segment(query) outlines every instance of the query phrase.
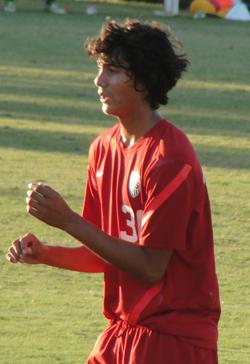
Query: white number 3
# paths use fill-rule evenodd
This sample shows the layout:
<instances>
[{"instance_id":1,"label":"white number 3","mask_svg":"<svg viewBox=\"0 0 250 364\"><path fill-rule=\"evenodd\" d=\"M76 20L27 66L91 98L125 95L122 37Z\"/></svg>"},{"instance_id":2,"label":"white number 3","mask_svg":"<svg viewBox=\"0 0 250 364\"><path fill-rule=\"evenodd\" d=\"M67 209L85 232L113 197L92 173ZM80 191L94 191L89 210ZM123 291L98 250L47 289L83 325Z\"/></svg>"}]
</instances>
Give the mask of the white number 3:
<instances>
[{"instance_id":1,"label":"white number 3","mask_svg":"<svg viewBox=\"0 0 250 364\"><path fill-rule=\"evenodd\" d=\"M125 231L121 231L120 234L120 238L127 241L134 243L138 241L138 236L140 232L141 228L141 224L143 211L142 210L138 210L136 214L136 222L135 219L135 215L131 207L127 205L123 205L122 208L122 212L127 215L128 213L129 217L126 221L127 226L130 228L130 234ZM137 234L136 225L137 221L137 226L138 232Z\"/></svg>"}]
</instances>

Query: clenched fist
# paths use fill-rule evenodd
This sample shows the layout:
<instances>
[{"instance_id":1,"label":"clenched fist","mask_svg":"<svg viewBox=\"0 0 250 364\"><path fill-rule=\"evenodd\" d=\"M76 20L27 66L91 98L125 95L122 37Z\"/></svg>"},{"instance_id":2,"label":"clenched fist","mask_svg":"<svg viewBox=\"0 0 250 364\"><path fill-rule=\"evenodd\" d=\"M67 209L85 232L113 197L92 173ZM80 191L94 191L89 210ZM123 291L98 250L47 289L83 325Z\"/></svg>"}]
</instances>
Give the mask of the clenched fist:
<instances>
[{"instance_id":1,"label":"clenched fist","mask_svg":"<svg viewBox=\"0 0 250 364\"><path fill-rule=\"evenodd\" d=\"M47 249L46 245L40 242L35 235L29 233L13 241L6 255L7 260L13 263L39 264L43 264L43 257Z\"/></svg>"},{"instance_id":2,"label":"clenched fist","mask_svg":"<svg viewBox=\"0 0 250 364\"><path fill-rule=\"evenodd\" d=\"M67 225L71 220L75 214L70 208L61 195L54 190L50 187L44 184L40 183L32 183L28 185L27 197L26 200L27 206L26 208L28 213L40 220L51 226L56 227L63 230L66 230Z\"/></svg>"}]
</instances>

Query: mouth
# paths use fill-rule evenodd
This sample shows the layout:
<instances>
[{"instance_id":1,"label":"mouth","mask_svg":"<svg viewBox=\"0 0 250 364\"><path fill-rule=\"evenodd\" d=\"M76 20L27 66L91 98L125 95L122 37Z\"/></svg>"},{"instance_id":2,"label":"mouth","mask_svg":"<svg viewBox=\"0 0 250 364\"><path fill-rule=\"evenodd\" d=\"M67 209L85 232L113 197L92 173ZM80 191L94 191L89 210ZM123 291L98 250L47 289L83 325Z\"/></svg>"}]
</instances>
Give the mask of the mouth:
<instances>
[{"instance_id":1,"label":"mouth","mask_svg":"<svg viewBox=\"0 0 250 364\"><path fill-rule=\"evenodd\" d=\"M109 98L107 97L100 97L100 102L103 103L107 103Z\"/></svg>"},{"instance_id":2,"label":"mouth","mask_svg":"<svg viewBox=\"0 0 250 364\"><path fill-rule=\"evenodd\" d=\"M98 92L100 102L103 103L107 103L109 99L109 96L106 95L101 92L99 94Z\"/></svg>"}]
</instances>

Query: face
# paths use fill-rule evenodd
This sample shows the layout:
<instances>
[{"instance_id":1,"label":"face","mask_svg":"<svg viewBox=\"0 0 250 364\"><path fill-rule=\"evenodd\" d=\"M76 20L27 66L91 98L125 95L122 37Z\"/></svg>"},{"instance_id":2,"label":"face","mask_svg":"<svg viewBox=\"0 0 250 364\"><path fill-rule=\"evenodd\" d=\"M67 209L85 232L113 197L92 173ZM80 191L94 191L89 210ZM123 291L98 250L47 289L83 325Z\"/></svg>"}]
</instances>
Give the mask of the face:
<instances>
[{"instance_id":1,"label":"face","mask_svg":"<svg viewBox=\"0 0 250 364\"><path fill-rule=\"evenodd\" d=\"M98 62L98 73L95 79L95 84L98 89L98 93L102 104L102 111L106 114L115 116L121 118L127 117L142 105L145 104L144 97L143 93L136 90L135 91L133 79L131 79L126 71L122 68L114 67L104 63Z\"/></svg>"}]
</instances>

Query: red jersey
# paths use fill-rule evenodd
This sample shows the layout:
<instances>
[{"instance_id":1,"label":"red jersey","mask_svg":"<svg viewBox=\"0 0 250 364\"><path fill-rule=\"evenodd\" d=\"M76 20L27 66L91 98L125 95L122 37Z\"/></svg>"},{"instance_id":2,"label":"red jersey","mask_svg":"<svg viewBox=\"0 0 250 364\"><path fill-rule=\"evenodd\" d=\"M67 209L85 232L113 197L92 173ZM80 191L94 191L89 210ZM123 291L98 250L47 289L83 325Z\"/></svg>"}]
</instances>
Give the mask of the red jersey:
<instances>
[{"instance_id":1,"label":"red jersey","mask_svg":"<svg viewBox=\"0 0 250 364\"><path fill-rule=\"evenodd\" d=\"M213 239L210 208L206 185L199 162L191 144L183 132L166 120L161 120L143 137L132 147L125 147L121 141L119 124L97 137L90 147L88 176L83 213L84 217L108 234L145 247L160 249L172 249L173 253L162 281L151 288L128 273L122 271L111 265L107 265L104 274L105 281L104 294L104 315L110 319L121 319L132 324L138 324L159 332L181 337L197 346L217 349L217 328L220 312L218 285L215 269Z\"/></svg>"}]
</instances>

